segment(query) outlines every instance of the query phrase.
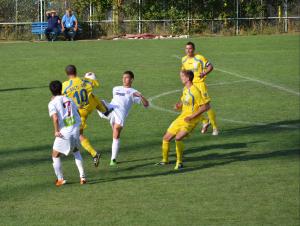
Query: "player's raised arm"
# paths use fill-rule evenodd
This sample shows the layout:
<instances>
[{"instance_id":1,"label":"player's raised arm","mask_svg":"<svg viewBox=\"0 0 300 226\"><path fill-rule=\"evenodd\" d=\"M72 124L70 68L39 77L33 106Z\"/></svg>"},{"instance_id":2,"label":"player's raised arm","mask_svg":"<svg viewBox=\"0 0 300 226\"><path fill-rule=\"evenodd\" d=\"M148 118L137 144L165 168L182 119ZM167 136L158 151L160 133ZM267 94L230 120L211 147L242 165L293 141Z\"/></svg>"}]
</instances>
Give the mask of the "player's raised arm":
<instances>
[{"instance_id":1,"label":"player's raised arm","mask_svg":"<svg viewBox=\"0 0 300 226\"><path fill-rule=\"evenodd\" d=\"M148 107L149 106L149 102L141 93L137 92L133 93L134 98L135 97L139 97L141 101L144 106L144 107Z\"/></svg>"}]
</instances>

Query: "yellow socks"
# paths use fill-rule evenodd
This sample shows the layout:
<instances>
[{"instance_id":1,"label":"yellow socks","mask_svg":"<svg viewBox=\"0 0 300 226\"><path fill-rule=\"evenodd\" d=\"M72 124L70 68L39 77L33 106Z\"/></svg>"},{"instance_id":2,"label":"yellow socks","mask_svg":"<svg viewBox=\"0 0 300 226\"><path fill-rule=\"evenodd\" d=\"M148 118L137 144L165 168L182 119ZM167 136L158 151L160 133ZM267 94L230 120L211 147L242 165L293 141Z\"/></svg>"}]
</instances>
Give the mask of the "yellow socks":
<instances>
[{"instance_id":1,"label":"yellow socks","mask_svg":"<svg viewBox=\"0 0 300 226\"><path fill-rule=\"evenodd\" d=\"M177 141L175 142L176 144L176 150L177 160L176 164L181 163L182 163L183 155L183 153L184 145L182 141Z\"/></svg>"},{"instance_id":2,"label":"yellow socks","mask_svg":"<svg viewBox=\"0 0 300 226\"><path fill-rule=\"evenodd\" d=\"M84 138L81 142L82 147L88 152L90 153L92 157L95 157L97 153L96 151L92 146L87 138Z\"/></svg>"},{"instance_id":3,"label":"yellow socks","mask_svg":"<svg viewBox=\"0 0 300 226\"><path fill-rule=\"evenodd\" d=\"M200 117L200 122L201 120L202 124L206 124L210 121L202 115Z\"/></svg>"},{"instance_id":4,"label":"yellow socks","mask_svg":"<svg viewBox=\"0 0 300 226\"><path fill-rule=\"evenodd\" d=\"M207 112L209 119L209 120L211 124L213 129L217 129L216 117L215 112L211 109L210 108Z\"/></svg>"},{"instance_id":5,"label":"yellow socks","mask_svg":"<svg viewBox=\"0 0 300 226\"><path fill-rule=\"evenodd\" d=\"M170 148L170 143L167 141L163 140L162 145L162 162L164 162L168 163L168 156Z\"/></svg>"}]
</instances>

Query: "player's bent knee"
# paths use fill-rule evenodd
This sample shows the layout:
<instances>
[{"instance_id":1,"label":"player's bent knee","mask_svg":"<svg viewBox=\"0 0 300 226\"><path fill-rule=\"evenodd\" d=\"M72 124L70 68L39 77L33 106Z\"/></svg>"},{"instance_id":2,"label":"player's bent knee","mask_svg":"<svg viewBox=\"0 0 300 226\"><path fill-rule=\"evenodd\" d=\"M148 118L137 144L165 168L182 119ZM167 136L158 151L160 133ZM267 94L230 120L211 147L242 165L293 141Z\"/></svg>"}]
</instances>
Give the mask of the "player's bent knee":
<instances>
[{"instance_id":1,"label":"player's bent knee","mask_svg":"<svg viewBox=\"0 0 300 226\"><path fill-rule=\"evenodd\" d=\"M174 135L170 134L171 133L167 133L163 136L163 140L167 142L169 142L173 139Z\"/></svg>"},{"instance_id":2,"label":"player's bent knee","mask_svg":"<svg viewBox=\"0 0 300 226\"><path fill-rule=\"evenodd\" d=\"M53 149L52 156L52 157L56 158L60 157L60 153L58 151L54 150Z\"/></svg>"}]
</instances>

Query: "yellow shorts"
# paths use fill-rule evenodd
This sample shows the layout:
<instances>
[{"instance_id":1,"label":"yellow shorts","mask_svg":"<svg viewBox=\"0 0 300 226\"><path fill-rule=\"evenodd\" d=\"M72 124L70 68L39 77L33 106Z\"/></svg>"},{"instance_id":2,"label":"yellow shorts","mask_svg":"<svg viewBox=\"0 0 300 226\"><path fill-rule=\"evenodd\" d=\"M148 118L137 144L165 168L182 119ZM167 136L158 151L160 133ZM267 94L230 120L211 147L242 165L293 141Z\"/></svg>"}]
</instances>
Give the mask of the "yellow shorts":
<instances>
[{"instance_id":1,"label":"yellow shorts","mask_svg":"<svg viewBox=\"0 0 300 226\"><path fill-rule=\"evenodd\" d=\"M204 101L204 103L207 103L211 101L211 99L208 94L207 84L206 86L205 82L197 82L193 84L200 90L200 91Z\"/></svg>"},{"instance_id":2,"label":"yellow shorts","mask_svg":"<svg viewBox=\"0 0 300 226\"><path fill-rule=\"evenodd\" d=\"M85 109L79 109L79 113L81 118L81 124L80 129L84 129L83 130L87 128L87 124L86 121L89 114L89 112Z\"/></svg>"},{"instance_id":3,"label":"yellow shorts","mask_svg":"<svg viewBox=\"0 0 300 226\"><path fill-rule=\"evenodd\" d=\"M175 135L179 132L182 131L184 131L188 133L192 132L195 127L196 127L199 122L199 118L196 120L190 122L186 122L184 121L184 117L180 116L174 120L169 127L167 131L167 132L172 134Z\"/></svg>"}]
</instances>

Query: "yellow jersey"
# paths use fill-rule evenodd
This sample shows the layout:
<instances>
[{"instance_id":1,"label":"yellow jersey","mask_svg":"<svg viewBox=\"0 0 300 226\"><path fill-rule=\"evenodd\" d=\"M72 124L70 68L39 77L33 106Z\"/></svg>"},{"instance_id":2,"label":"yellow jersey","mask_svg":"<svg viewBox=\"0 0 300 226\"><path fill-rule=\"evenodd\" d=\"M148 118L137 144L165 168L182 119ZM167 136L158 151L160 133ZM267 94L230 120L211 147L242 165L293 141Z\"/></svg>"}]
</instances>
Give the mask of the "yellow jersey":
<instances>
[{"instance_id":1,"label":"yellow jersey","mask_svg":"<svg viewBox=\"0 0 300 226\"><path fill-rule=\"evenodd\" d=\"M197 111L200 107L200 106L205 104L207 103L203 98L200 91L197 89L195 85L192 85L189 89L185 87L184 86L183 92L181 97L182 107L182 111L180 115L180 117L182 117L184 118L191 115ZM199 117L195 118L197 119L193 119L193 121L198 119Z\"/></svg>"},{"instance_id":2,"label":"yellow jersey","mask_svg":"<svg viewBox=\"0 0 300 226\"><path fill-rule=\"evenodd\" d=\"M64 82L62 88L62 94L72 99L77 106L81 109L88 109L89 107L90 100L88 99L92 96L93 86L93 81L90 80L86 78L82 78L76 77Z\"/></svg>"},{"instance_id":3,"label":"yellow jersey","mask_svg":"<svg viewBox=\"0 0 300 226\"><path fill-rule=\"evenodd\" d=\"M204 82L206 78L206 75L204 78L200 78L200 74L205 71L207 67L210 63L205 57L199 54L197 54L193 57L184 56L182 59L182 65L181 70L189 70L194 72L194 77L193 82L196 83L200 82Z\"/></svg>"}]
</instances>

